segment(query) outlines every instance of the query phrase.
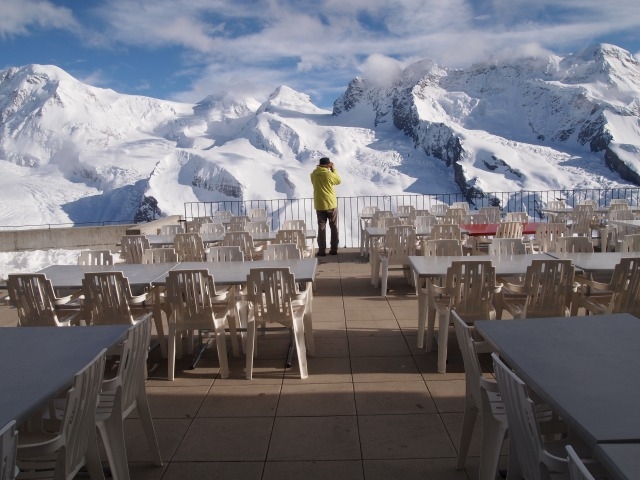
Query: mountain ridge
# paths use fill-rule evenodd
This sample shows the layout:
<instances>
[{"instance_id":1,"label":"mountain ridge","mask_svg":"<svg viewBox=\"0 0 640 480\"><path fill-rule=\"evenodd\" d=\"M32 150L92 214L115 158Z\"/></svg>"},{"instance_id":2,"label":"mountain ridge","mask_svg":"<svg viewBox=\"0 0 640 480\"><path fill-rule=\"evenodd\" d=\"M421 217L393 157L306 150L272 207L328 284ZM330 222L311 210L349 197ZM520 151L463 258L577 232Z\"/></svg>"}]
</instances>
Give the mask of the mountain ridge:
<instances>
[{"instance_id":1,"label":"mountain ridge","mask_svg":"<svg viewBox=\"0 0 640 480\"><path fill-rule=\"evenodd\" d=\"M0 160L3 164L1 224L9 225L26 216L38 224L135 219L143 220L152 216L182 213L184 202L311 197L308 176L320 156L332 156L344 180L338 192L342 196L461 192L471 199L487 192L608 187L640 185L640 64L627 51L604 43L564 57L553 55L498 60L454 70L425 59L408 66L392 84L381 85L370 79L355 77L328 111L315 106L308 95L280 85L265 101L214 94L193 105L124 94L83 84L58 67L30 65L0 70Z\"/></svg>"}]
</instances>

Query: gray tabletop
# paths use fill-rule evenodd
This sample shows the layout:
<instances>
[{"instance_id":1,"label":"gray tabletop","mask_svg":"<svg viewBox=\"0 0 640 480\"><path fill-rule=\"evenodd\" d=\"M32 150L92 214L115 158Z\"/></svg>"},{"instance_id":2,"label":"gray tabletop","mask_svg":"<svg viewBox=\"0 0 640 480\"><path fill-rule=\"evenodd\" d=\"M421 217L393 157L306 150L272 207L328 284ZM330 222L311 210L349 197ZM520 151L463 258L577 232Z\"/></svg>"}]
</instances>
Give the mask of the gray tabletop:
<instances>
[{"instance_id":1,"label":"gray tabletop","mask_svg":"<svg viewBox=\"0 0 640 480\"><path fill-rule=\"evenodd\" d=\"M454 261L485 261L490 260L496 269L496 275L501 276L512 276L524 274L534 259L547 259L552 258L546 254L522 254L520 255L504 255L450 256L434 256L430 257L418 256L409 256L409 264L413 270L420 277L428 277L445 276L448 269Z\"/></svg>"},{"instance_id":2,"label":"gray tabletop","mask_svg":"<svg viewBox=\"0 0 640 480\"><path fill-rule=\"evenodd\" d=\"M571 260L577 269L589 272L613 272L616 264L620 262L621 258L626 257L639 257L640 253L632 252L604 252L582 253L557 253L549 252L549 256L560 259L567 259Z\"/></svg>"},{"instance_id":3,"label":"gray tabletop","mask_svg":"<svg viewBox=\"0 0 640 480\"><path fill-rule=\"evenodd\" d=\"M273 261L258 260L254 261L232 262L183 262L177 265L173 270L196 269L207 269L212 275L216 285L238 285L246 283L246 279L250 269L254 268L275 267L288 267L295 277L296 281L301 282L312 282L315 277L315 273L317 265L317 259L313 258L305 259L293 259ZM155 279L153 285L164 285L166 282L166 275Z\"/></svg>"},{"instance_id":4,"label":"gray tabletop","mask_svg":"<svg viewBox=\"0 0 640 480\"><path fill-rule=\"evenodd\" d=\"M161 246L174 246L175 234L158 234L156 235L144 235L149 241L150 246L154 247ZM202 240L205 245L218 243L223 238L224 234L216 233L199 233Z\"/></svg>"},{"instance_id":5,"label":"gray tabletop","mask_svg":"<svg viewBox=\"0 0 640 480\"><path fill-rule=\"evenodd\" d=\"M146 287L151 285L153 281L160 277L165 277L168 271L175 267L178 263L136 264L125 264L121 263L113 265L53 265L40 270L39 273L44 273L51 281L54 288L81 288L84 275L90 272L117 271L122 271L124 276L128 279L131 287Z\"/></svg>"},{"instance_id":6,"label":"gray tabletop","mask_svg":"<svg viewBox=\"0 0 640 480\"><path fill-rule=\"evenodd\" d=\"M610 444L598 444L594 449L594 455L613 476L614 480L636 480L640 475L640 443L612 443Z\"/></svg>"},{"instance_id":7,"label":"gray tabletop","mask_svg":"<svg viewBox=\"0 0 640 480\"><path fill-rule=\"evenodd\" d=\"M637 411L640 398L640 383L637 376L640 369L637 342L640 337L640 319L628 314L610 314L584 317L541 318L503 321L475 321L475 328L500 354L529 387L554 408L569 425L591 446L601 442L640 442L640 416Z\"/></svg>"},{"instance_id":8,"label":"gray tabletop","mask_svg":"<svg viewBox=\"0 0 640 480\"><path fill-rule=\"evenodd\" d=\"M129 327L128 325L108 326L58 327L8 327L0 328L0 386L0 424L4 425L13 419L20 423L44 403L70 385L75 374L91 361L102 349L110 347L123 340Z\"/></svg>"}]
</instances>

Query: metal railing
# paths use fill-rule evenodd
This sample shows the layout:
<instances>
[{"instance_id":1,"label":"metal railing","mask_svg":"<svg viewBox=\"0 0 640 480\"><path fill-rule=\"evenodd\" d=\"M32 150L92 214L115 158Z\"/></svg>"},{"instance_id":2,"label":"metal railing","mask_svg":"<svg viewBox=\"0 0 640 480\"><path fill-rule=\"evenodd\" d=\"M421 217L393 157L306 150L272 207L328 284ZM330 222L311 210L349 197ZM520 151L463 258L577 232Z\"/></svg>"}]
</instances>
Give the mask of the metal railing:
<instances>
[{"instance_id":1,"label":"metal railing","mask_svg":"<svg viewBox=\"0 0 640 480\"><path fill-rule=\"evenodd\" d=\"M500 207L502 213L521 211L525 212L535 221L543 221L545 217L542 211L550 201L564 200L566 204L572 207L584 201L596 201L598 206L603 207L608 205L612 199L626 199L630 205L638 205L640 200L640 188L635 188L528 191L481 193L469 199L460 193L420 194L344 197L338 197L340 243L342 247L358 247L360 243L360 229L359 214L364 206L376 206L381 209L396 211L399 205L413 205L416 209L429 210L433 205L442 203L450 205L455 202L465 201L469 203L471 209L478 209L482 207ZM246 215L252 208L265 208L271 219L271 228L275 230L287 219L303 219L310 228L316 228L316 220L312 197L295 199L284 199L208 202L187 202L184 206L184 220L188 221L197 217L212 216L219 210L229 210L235 215Z\"/></svg>"}]
</instances>

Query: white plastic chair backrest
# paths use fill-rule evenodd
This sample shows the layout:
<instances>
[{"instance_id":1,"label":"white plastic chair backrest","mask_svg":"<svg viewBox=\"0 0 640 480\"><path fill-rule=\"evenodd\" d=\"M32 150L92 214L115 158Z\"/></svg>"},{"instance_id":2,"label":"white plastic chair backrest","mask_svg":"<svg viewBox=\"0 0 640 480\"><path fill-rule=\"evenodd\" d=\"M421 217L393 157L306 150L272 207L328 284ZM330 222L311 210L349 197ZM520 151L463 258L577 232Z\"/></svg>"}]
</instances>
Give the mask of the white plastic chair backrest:
<instances>
[{"instance_id":1,"label":"white plastic chair backrest","mask_svg":"<svg viewBox=\"0 0 640 480\"><path fill-rule=\"evenodd\" d=\"M592 205L577 205L573 210L570 218L572 219L572 230L578 230L588 233L591 228L591 223L594 217L594 210Z\"/></svg>"},{"instance_id":2,"label":"white plastic chair backrest","mask_svg":"<svg viewBox=\"0 0 640 480\"><path fill-rule=\"evenodd\" d=\"M416 246L415 235L415 229L413 226L403 225L390 227L388 228L385 236L384 247L385 252L390 263L408 263L408 256L415 255Z\"/></svg>"},{"instance_id":3,"label":"white plastic chair backrest","mask_svg":"<svg viewBox=\"0 0 640 480\"><path fill-rule=\"evenodd\" d=\"M267 215L267 210L264 208L252 208L248 211L247 216L250 218L266 218L268 214Z\"/></svg>"},{"instance_id":4,"label":"white plastic chair backrest","mask_svg":"<svg viewBox=\"0 0 640 480\"><path fill-rule=\"evenodd\" d=\"M204 328L203 326L213 326L215 317L214 304L225 300L226 295L217 293L213 278L206 269L197 270L173 270L169 272L166 285L167 302L171 303L172 309L170 320L175 322L177 331Z\"/></svg>"},{"instance_id":5,"label":"white plastic chair backrest","mask_svg":"<svg viewBox=\"0 0 640 480\"><path fill-rule=\"evenodd\" d=\"M226 219L230 219L233 215L234 214L230 211L222 210L217 210L213 215L214 218Z\"/></svg>"},{"instance_id":6,"label":"white plastic chair backrest","mask_svg":"<svg viewBox=\"0 0 640 480\"><path fill-rule=\"evenodd\" d=\"M621 247L621 252L640 252L640 234L628 234L623 237Z\"/></svg>"},{"instance_id":7,"label":"white plastic chair backrest","mask_svg":"<svg viewBox=\"0 0 640 480\"><path fill-rule=\"evenodd\" d=\"M251 303L256 322L272 322L284 325L291 325L293 321L293 301L298 300L301 295L297 288L294 275L286 268L261 268L257 269L251 269L247 277L247 299Z\"/></svg>"},{"instance_id":8,"label":"white plastic chair backrest","mask_svg":"<svg viewBox=\"0 0 640 480\"><path fill-rule=\"evenodd\" d=\"M178 256L174 248L164 247L166 248L151 248L144 251L143 259L142 264L168 263L174 263L179 261Z\"/></svg>"},{"instance_id":9,"label":"white plastic chair backrest","mask_svg":"<svg viewBox=\"0 0 640 480\"><path fill-rule=\"evenodd\" d=\"M526 386L523 381L505 365L496 354L492 353L494 368L494 373L496 377L500 394L506 410L510 441L514 441L518 456L521 477L530 480L542 480L548 478L545 467L541 461L544 449L538 424L536 420L534 406L529 396Z\"/></svg>"},{"instance_id":10,"label":"white plastic chair backrest","mask_svg":"<svg viewBox=\"0 0 640 480\"><path fill-rule=\"evenodd\" d=\"M483 214L476 213L474 214L467 214L463 215L460 224L488 224L489 222L488 217Z\"/></svg>"},{"instance_id":11,"label":"white plastic chair backrest","mask_svg":"<svg viewBox=\"0 0 640 480\"><path fill-rule=\"evenodd\" d=\"M501 220L501 212L499 207L481 207L479 211L480 215L486 215L489 223L499 223Z\"/></svg>"},{"instance_id":12,"label":"white plastic chair backrest","mask_svg":"<svg viewBox=\"0 0 640 480\"><path fill-rule=\"evenodd\" d=\"M482 371L475 347L473 338L471 332L471 327L454 311L450 312L456 334L457 341L462 354L465 373L466 395L472 397L477 408L481 410L482 401L480 393L480 379L482 376Z\"/></svg>"},{"instance_id":13,"label":"white plastic chair backrest","mask_svg":"<svg viewBox=\"0 0 640 480\"><path fill-rule=\"evenodd\" d=\"M11 303L16 307L20 326L64 326L59 321L55 309L55 294L50 280L46 278L45 274L39 273L33 274L9 274L7 281L8 292Z\"/></svg>"},{"instance_id":14,"label":"white plastic chair backrest","mask_svg":"<svg viewBox=\"0 0 640 480\"><path fill-rule=\"evenodd\" d=\"M526 247L521 238L494 238L489 245L488 250L488 255L511 255L526 254Z\"/></svg>"},{"instance_id":15,"label":"white plastic chair backrest","mask_svg":"<svg viewBox=\"0 0 640 480\"><path fill-rule=\"evenodd\" d=\"M263 260L272 260L295 259L302 259L302 254L300 250L296 244L292 243L282 243L280 244L271 244L267 245L265 250L263 250Z\"/></svg>"},{"instance_id":16,"label":"white plastic chair backrest","mask_svg":"<svg viewBox=\"0 0 640 480\"><path fill-rule=\"evenodd\" d=\"M460 209L462 209L466 211L464 212L469 212L469 204L466 202L455 202L451 204L451 208Z\"/></svg>"},{"instance_id":17,"label":"white plastic chair backrest","mask_svg":"<svg viewBox=\"0 0 640 480\"><path fill-rule=\"evenodd\" d=\"M286 230L299 230L306 231L306 222L303 220L284 220L281 226L281 229Z\"/></svg>"},{"instance_id":18,"label":"white plastic chair backrest","mask_svg":"<svg viewBox=\"0 0 640 480\"><path fill-rule=\"evenodd\" d=\"M635 220L635 215L631 209L619 209L617 210L610 210L607 214L608 220Z\"/></svg>"},{"instance_id":19,"label":"white plastic chair backrest","mask_svg":"<svg viewBox=\"0 0 640 480\"><path fill-rule=\"evenodd\" d=\"M163 235L174 235L178 233L184 233L184 227L183 225L175 224L171 224L169 225L163 225L162 224L160 233Z\"/></svg>"},{"instance_id":20,"label":"white plastic chair backrest","mask_svg":"<svg viewBox=\"0 0 640 480\"><path fill-rule=\"evenodd\" d=\"M374 226L381 228L388 228L392 226L397 226L402 225L402 219L398 217L381 217L376 220Z\"/></svg>"},{"instance_id":21,"label":"white plastic chair backrest","mask_svg":"<svg viewBox=\"0 0 640 480\"><path fill-rule=\"evenodd\" d=\"M564 200L551 200L547 202L547 209L552 210L562 210L567 209L567 206Z\"/></svg>"},{"instance_id":22,"label":"white plastic chair backrest","mask_svg":"<svg viewBox=\"0 0 640 480\"><path fill-rule=\"evenodd\" d=\"M17 441L17 432L15 427L16 423L14 419L0 429L0 480L12 480L16 478L16 463Z\"/></svg>"},{"instance_id":23,"label":"white plastic chair backrest","mask_svg":"<svg viewBox=\"0 0 640 480\"><path fill-rule=\"evenodd\" d=\"M85 273L83 280L83 291L85 298L85 306L87 320L90 324L97 325L124 324L133 324L134 320L128 303L132 296L128 279L124 276L122 271L112 271L108 272L97 272Z\"/></svg>"},{"instance_id":24,"label":"white plastic chair backrest","mask_svg":"<svg viewBox=\"0 0 640 480\"><path fill-rule=\"evenodd\" d=\"M444 216L444 222L448 221L454 224L458 224L462 223L462 221L468 210L461 208L449 208Z\"/></svg>"},{"instance_id":25,"label":"white plastic chair backrest","mask_svg":"<svg viewBox=\"0 0 640 480\"><path fill-rule=\"evenodd\" d=\"M446 286L449 297L449 308L457 311L460 316L466 319L484 319L495 318L493 312L492 301L496 285L495 268L490 260L471 260L454 261L447 271Z\"/></svg>"},{"instance_id":26,"label":"white plastic chair backrest","mask_svg":"<svg viewBox=\"0 0 640 480\"><path fill-rule=\"evenodd\" d=\"M121 406L124 419L135 408L139 392L141 388L145 388L144 385L146 374L146 363L150 342L151 326L151 313L149 313L147 318L138 322L128 330L126 338L122 345L116 378L122 387L122 402Z\"/></svg>"},{"instance_id":27,"label":"white plastic chair backrest","mask_svg":"<svg viewBox=\"0 0 640 480\"><path fill-rule=\"evenodd\" d=\"M245 231L240 231L236 232L230 231L232 232L226 232L221 242L221 246L239 246L244 256L245 260L251 260L253 257L254 244L251 234Z\"/></svg>"},{"instance_id":28,"label":"white plastic chair backrest","mask_svg":"<svg viewBox=\"0 0 640 480\"><path fill-rule=\"evenodd\" d=\"M544 253L551 252L555 249L557 239L562 236L566 235L568 230L566 224L562 223L542 223L537 226L534 236L534 241L539 251Z\"/></svg>"},{"instance_id":29,"label":"white plastic chair backrest","mask_svg":"<svg viewBox=\"0 0 640 480\"><path fill-rule=\"evenodd\" d=\"M425 209L415 209L413 213L413 217L430 216L434 216L429 210Z\"/></svg>"},{"instance_id":30,"label":"white plastic chair backrest","mask_svg":"<svg viewBox=\"0 0 640 480\"><path fill-rule=\"evenodd\" d=\"M303 252L306 248L306 243L305 234L301 230L293 229L281 229L276 232L274 243L292 243L296 244L298 248Z\"/></svg>"},{"instance_id":31,"label":"white plastic chair backrest","mask_svg":"<svg viewBox=\"0 0 640 480\"><path fill-rule=\"evenodd\" d=\"M564 236L556 238L555 247L554 251L558 253L563 253L567 252L572 253L591 253L594 251L593 244L587 236Z\"/></svg>"},{"instance_id":32,"label":"white plastic chair backrest","mask_svg":"<svg viewBox=\"0 0 640 480\"><path fill-rule=\"evenodd\" d=\"M217 234L223 235L226 231L226 228L224 224L219 222L212 222L208 223L205 223L200 226L200 233Z\"/></svg>"},{"instance_id":33,"label":"white plastic chair backrest","mask_svg":"<svg viewBox=\"0 0 640 480\"><path fill-rule=\"evenodd\" d=\"M638 257L629 257L621 259L614 269L611 282L613 293L609 308L612 313L630 313L636 316L640 315L640 256Z\"/></svg>"},{"instance_id":34,"label":"white plastic chair backrest","mask_svg":"<svg viewBox=\"0 0 640 480\"><path fill-rule=\"evenodd\" d=\"M379 207L375 206L364 206L361 211L361 215L363 216L367 216L372 215L379 211Z\"/></svg>"},{"instance_id":35,"label":"white plastic chair backrest","mask_svg":"<svg viewBox=\"0 0 640 480\"><path fill-rule=\"evenodd\" d=\"M450 207L446 204L435 204L430 207L430 211L433 215L440 216L444 216Z\"/></svg>"},{"instance_id":36,"label":"white plastic chair backrest","mask_svg":"<svg viewBox=\"0 0 640 480\"><path fill-rule=\"evenodd\" d=\"M629 208L628 201L625 199L611 199L609 205L609 210L614 210L627 209Z\"/></svg>"},{"instance_id":37,"label":"white plastic chair backrest","mask_svg":"<svg viewBox=\"0 0 640 480\"><path fill-rule=\"evenodd\" d=\"M377 211L373 213L373 215L371 225L375 227L379 226L380 219L390 217L395 217L394 213L390 210L377 210Z\"/></svg>"},{"instance_id":38,"label":"white plastic chair backrest","mask_svg":"<svg viewBox=\"0 0 640 480\"><path fill-rule=\"evenodd\" d=\"M535 259L526 270L524 282L525 289L527 293L525 310L525 318L540 317L565 316L567 299L573 289L575 268L570 260L546 259Z\"/></svg>"},{"instance_id":39,"label":"white plastic chair backrest","mask_svg":"<svg viewBox=\"0 0 640 480\"><path fill-rule=\"evenodd\" d=\"M236 231L244 230L246 225L251 219L247 216L233 216L229 218L229 230Z\"/></svg>"},{"instance_id":40,"label":"white plastic chair backrest","mask_svg":"<svg viewBox=\"0 0 640 480\"><path fill-rule=\"evenodd\" d=\"M423 256L458 256L463 255L463 250L461 242L456 239L430 239L423 243Z\"/></svg>"},{"instance_id":41,"label":"white plastic chair backrest","mask_svg":"<svg viewBox=\"0 0 640 480\"><path fill-rule=\"evenodd\" d=\"M121 256L126 264L138 264L142 263L143 253L145 249L150 248L149 241L144 235L126 235L121 237Z\"/></svg>"},{"instance_id":42,"label":"white plastic chair backrest","mask_svg":"<svg viewBox=\"0 0 640 480\"><path fill-rule=\"evenodd\" d=\"M438 218L430 214L425 216L416 216L413 220L413 225L417 228L427 228L432 226L438 223Z\"/></svg>"},{"instance_id":43,"label":"white plastic chair backrest","mask_svg":"<svg viewBox=\"0 0 640 480\"><path fill-rule=\"evenodd\" d=\"M244 229L251 234L260 233L267 233L271 231L270 225L269 225L268 221L251 221L246 223Z\"/></svg>"},{"instance_id":44,"label":"white plastic chair backrest","mask_svg":"<svg viewBox=\"0 0 640 480\"><path fill-rule=\"evenodd\" d=\"M113 265L113 256L110 250L84 250L80 252L77 263L79 265Z\"/></svg>"},{"instance_id":45,"label":"white plastic chair backrest","mask_svg":"<svg viewBox=\"0 0 640 480\"><path fill-rule=\"evenodd\" d=\"M432 227L430 235L430 239L455 239L461 241L461 231L459 225L439 223Z\"/></svg>"},{"instance_id":46,"label":"white plastic chair backrest","mask_svg":"<svg viewBox=\"0 0 640 480\"><path fill-rule=\"evenodd\" d=\"M205 252L203 240L199 233L195 232L188 233L176 234L174 238L174 248L178 256L179 261L184 262L205 261Z\"/></svg>"},{"instance_id":47,"label":"white plastic chair backrest","mask_svg":"<svg viewBox=\"0 0 640 480\"><path fill-rule=\"evenodd\" d=\"M211 247L206 254L206 258L207 262L219 262L240 261L244 261L244 254L239 246L219 246L215 247Z\"/></svg>"},{"instance_id":48,"label":"white plastic chair backrest","mask_svg":"<svg viewBox=\"0 0 640 480\"><path fill-rule=\"evenodd\" d=\"M505 216L505 222L528 222L528 214L525 212L508 212Z\"/></svg>"},{"instance_id":49,"label":"white plastic chair backrest","mask_svg":"<svg viewBox=\"0 0 640 480\"><path fill-rule=\"evenodd\" d=\"M567 458L570 480L595 480L595 478L587 468L585 464L578 456L574 449L571 445L567 445L566 447L567 454Z\"/></svg>"},{"instance_id":50,"label":"white plastic chair backrest","mask_svg":"<svg viewBox=\"0 0 640 480\"><path fill-rule=\"evenodd\" d=\"M412 214L415 210L415 207L412 205L399 205L397 208L397 214L400 215L408 216Z\"/></svg>"},{"instance_id":51,"label":"white plastic chair backrest","mask_svg":"<svg viewBox=\"0 0 640 480\"><path fill-rule=\"evenodd\" d=\"M506 221L498 224L498 226L496 231L495 238L517 238L522 239L523 235L523 224L519 221Z\"/></svg>"}]
</instances>

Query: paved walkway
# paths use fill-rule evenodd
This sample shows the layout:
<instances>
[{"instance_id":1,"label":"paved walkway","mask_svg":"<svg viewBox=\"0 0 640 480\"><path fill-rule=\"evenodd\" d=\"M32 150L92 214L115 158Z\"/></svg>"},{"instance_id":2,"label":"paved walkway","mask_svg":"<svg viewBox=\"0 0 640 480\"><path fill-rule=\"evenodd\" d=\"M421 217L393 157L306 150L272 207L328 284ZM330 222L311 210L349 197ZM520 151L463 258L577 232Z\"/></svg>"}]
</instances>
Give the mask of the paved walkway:
<instances>
[{"instance_id":1,"label":"paved walkway","mask_svg":"<svg viewBox=\"0 0 640 480\"><path fill-rule=\"evenodd\" d=\"M455 471L464 400L464 370L454 334L450 336L448 374L437 374L437 353L416 349L417 299L399 272L391 273L388 296L384 298L370 284L370 264L363 263L355 250L344 250L336 257L323 257L318 267L313 317L317 356L309 359L309 379L300 380L296 366L284 369L289 335L275 332L259 337L253 382L244 379L244 358L230 358L231 379L219 379L215 347L209 348L195 370L188 370L188 358L178 362L175 382L166 381L166 364L155 349L150 355L148 393L165 466L152 466L138 419L126 420L127 445L132 479L181 480L191 478L242 479L413 479L464 480L477 478L480 430L479 423L465 471ZM17 319L14 308L0 307L0 325L14 325Z\"/></svg>"}]
</instances>

